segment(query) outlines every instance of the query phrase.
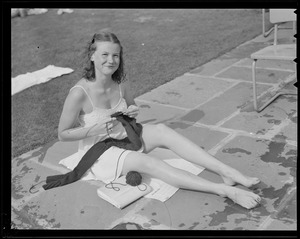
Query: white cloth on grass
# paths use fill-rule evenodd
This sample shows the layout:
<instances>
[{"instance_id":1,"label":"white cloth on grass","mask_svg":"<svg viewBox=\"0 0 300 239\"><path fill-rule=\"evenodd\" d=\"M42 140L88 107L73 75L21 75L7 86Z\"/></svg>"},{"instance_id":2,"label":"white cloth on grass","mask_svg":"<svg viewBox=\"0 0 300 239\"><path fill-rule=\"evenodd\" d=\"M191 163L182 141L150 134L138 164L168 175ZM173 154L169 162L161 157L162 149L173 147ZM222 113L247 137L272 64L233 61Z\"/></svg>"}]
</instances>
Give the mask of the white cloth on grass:
<instances>
[{"instance_id":1,"label":"white cloth on grass","mask_svg":"<svg viewBox=\"0 0 300 239\"><path fill-rule=\"evenodd\" d=\"M74 71L73 69L69 68L58 67L53 65L48 65L48 66L40 70L33 72L29 72L25 74L18 75L18 76L14 78L13 77L11 82L12 84L12 90L11 94L13 95L27 88L37 84L44 83L52 79L60 76L66 74L68 74Z\"/></svg>"},{"instance_id":2,"label":"white cloth on grass","mask_svg":"<svg viewBox=\"0 0 300 239\"><path fill-rule=\"evenodd\" d=\"M32 8L34 9L29 9L27 13L29 15L37 15L42 14L48 12L48 9L42 8Z\"/></svg>"}]
</instances>

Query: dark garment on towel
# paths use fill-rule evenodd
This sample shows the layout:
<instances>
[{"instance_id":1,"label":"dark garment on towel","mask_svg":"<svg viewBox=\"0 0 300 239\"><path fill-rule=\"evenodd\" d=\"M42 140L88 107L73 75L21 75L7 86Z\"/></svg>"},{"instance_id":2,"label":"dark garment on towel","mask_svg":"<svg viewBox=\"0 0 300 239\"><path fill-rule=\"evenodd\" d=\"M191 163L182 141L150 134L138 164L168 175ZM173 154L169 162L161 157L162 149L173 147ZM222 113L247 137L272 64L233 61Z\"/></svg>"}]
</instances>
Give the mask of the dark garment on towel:
<instances>
[{"instance_id":1,"label":"dark garment on towel","mask_svg":"<svg viewBox=\"0 0 300 239\"><path fill-rule=\"evenodd\" d=\"M95 144L87 151L78 164L71 172L64 174L60 175L48 176L46 179L46 184L42 186L46 190L56 187L62 186L76 181L80 179L85 173L106 150L113 146L119 147L124 149L138 151L142 146L142 142L140 137L142 130L142 124L136 123L136 119L127 116L118 112L110 116L116 118L120 122L121 122L127 133L127 137L123 139L119 140L119 139L108 138Z\"/></svg>"}]
</instances>

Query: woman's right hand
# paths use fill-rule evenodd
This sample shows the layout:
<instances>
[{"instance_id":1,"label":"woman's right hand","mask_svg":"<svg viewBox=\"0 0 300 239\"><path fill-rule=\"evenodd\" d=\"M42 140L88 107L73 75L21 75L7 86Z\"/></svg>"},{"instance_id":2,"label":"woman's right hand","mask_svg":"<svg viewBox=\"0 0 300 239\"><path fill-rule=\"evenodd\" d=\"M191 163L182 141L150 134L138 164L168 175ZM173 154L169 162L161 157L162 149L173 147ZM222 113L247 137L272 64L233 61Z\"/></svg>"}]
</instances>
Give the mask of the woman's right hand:
<instances>
[{"instance_id":1,"label":"woman's right hand","mask_svg":"<svg viewBox=\"0 0 300 239\"><path fill-rule=\"evenodd\" d=\"M92 135L96 135L108 133L112 132L114 126L118 123L116 119L116 118L108 116L102 119L95 125L91 128L91 133Z\"/></svg>"}]
</instances>

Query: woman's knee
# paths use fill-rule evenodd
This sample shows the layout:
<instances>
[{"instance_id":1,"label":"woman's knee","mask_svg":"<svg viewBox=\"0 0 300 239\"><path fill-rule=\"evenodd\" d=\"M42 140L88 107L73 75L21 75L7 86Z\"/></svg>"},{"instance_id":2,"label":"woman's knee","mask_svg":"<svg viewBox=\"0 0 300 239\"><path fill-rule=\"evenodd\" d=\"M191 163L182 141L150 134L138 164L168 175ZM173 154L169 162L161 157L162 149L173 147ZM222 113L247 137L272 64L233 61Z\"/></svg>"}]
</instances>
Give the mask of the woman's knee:
<instances>
[{"instance_id":1,"label":"woman's knee","mask_svg":"<svg viewBox=\"0 0 300 239\"><path fill-rule=\"evenodd\" d=\"M142 137L144 145L144 152L148 153L149 152L153 150L154 148L159 147L166 148L166 146L165 144L167 140L166 137L168 137L168 127L163 124L159 123L160 124L155 124L145 125L144 128L142 135Z\"/></svg>"},{"instance_id":2,"label":"woman's knee","mask_svg":"<svg viewBox=\"0 0 300 239\"><path fill-rule=\"evenodd\" d=\"M154 130L156 132L154 133L163 134L169 129L169 127L162 123L157 123L159 124L152 124L143 126L148 130L149 130L153 133Z\"/></svg>"},{"instance_id":3,"label":"woman's knee","mask_svg":"<svg viewBox=\"0 0 300 239\"><path fill-rule=\"evenodd\" d=\"M136 171L142 173L146 173L154 171L158 167L159 163L159 159L154 158L149 156L142 153L135 152L131 152L131 153L127 155L124 161L123 168L123 173L125 173L125 174L130 171Z\"/></svg>"},{"instance_id":4,"label":"woman's knee","mask_svg":"<svg viewBox=\"0 0 300 239\"><path fill-rule=\"evenodd\" d=\"M156 139L158 143L163 144L165 143L165 138L168 137L169 131L170 130L169 127L168 128L165 124L161 123L160 123L155 125L153 130L152 133L152 134L156 136Z\"/></svg>"},{"instance_id":5,"label":"woman's knee","mask_svg":"<svg viewBox=\"0 0 300 239\"><path fill-rule=\"evenodd\" d=\"M159 134L161 135L165 135L166 133L169 129L169 127L162 123L160 123L156 125L156 129Z\"/></svg>"},{"instance_id":6,"label":"woman's knee","mask_svg":"<svg viewBox=\"0 0 300 239\"><path fill-rule=\"evenodd\" d=\"M145 129L153 134L154 131L157 134L155 135L160 134L166 133L165 132L168 128L165 124L161 123L157 123L159 124L153 124L145 125L144 128Z\"/></svg>"}]
</instances>

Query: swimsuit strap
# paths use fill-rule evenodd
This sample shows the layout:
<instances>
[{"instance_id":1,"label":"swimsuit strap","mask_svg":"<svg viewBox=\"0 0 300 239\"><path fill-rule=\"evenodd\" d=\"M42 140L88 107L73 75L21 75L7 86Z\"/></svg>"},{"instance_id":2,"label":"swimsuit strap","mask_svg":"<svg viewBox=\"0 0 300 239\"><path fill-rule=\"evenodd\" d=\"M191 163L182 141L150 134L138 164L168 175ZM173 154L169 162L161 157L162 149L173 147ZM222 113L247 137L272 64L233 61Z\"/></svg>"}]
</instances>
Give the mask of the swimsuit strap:
<instances>
[{"instance_id":1,"label":"swimsuit strap","mask_svg":"<svg viewBox=\"0 0 300 239\"><path fill-rule=\"evenodd\" d=\"M120 98L123 98L121 87L120 83L119 85L120 94Z\"/></svg>"},{"instance_id":2,"label":"swimsuit strap","mask_svg":"<svg viewBox=\"0 0 300 239\"><path fill-rule=\"evenodd\" d=\"M94 109L95 108L92 100L88 93L84 87L80 85L77 85L73 86L70 90L70 92L73 88L78 87L82 89L86 94L88 97L93 108Z\"/></svg>"}]
</instances>

